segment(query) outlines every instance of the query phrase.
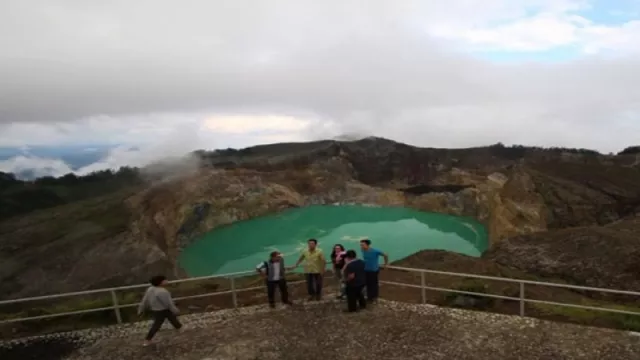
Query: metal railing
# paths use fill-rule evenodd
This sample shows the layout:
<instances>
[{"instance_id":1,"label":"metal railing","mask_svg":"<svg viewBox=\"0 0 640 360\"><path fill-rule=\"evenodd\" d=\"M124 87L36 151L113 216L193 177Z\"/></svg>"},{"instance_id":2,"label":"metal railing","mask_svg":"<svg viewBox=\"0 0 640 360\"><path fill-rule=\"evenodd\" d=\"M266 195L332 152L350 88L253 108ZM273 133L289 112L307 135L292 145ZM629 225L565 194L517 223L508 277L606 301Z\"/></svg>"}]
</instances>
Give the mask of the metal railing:
<instances>
[{"instance_id":1,"label":"metal railing","mask_svg":"<svg viewBox=\"0 0 640 360\"><path fill-rule=\"evenodd\" d=\"M506 300L519 301L519 316L525 316L525 303L541 304L566 307L605 312L640 316L640 312L630 311L597 306L591 306L543 300L531 299L526 297L525 285L543 286L583 291L600 292L611 294L633 296L640 298L640 292L573 285L566 284L500 277L451 272L425 269L408 268L395 266L388 266L387 269L397 270L407 272L416 272L420 273L421 284L417 285L381 280L380 283L384 284L421 289L421 297L422 303L426 303L426 291L428 290L453 293ZM504 282L519 284L519 296L516 297L469 291L447 288L435 287L426 285L426 274L430 274Z\"/></svg>"},{"instance_id":2,"label":"metal railing","mask_svg":"<svg viewBox=\"0 0 640 360\"><path fill-rule=\"evenodd\" d=\"M543 286L583 291L600 292L611 294L634 296L640 298L640 292L581 286L556 283L480 275L393 266L387 266L386 269L420 274L420 285L381 280L382 284L421 289L421 297L422 303L427 303L426 290L436 291L515 301L519 302L520 307L519 316L525 316L525 304L529 303L568 307L589 310L640 316L640 312L629 311L604 307L582 305L526 298L525 285ZM0 324L12 323L51 318L110 310L114 311L118 324L123 323L121 309L138 306L138 303L124 304L119 304L117 293L123 291L147 288L148 284L134 285L49 295L0 301L0 305L19 304L42 300L58 299L89 295L111 293L111 306L19 318L1 320ZM425 285L427 274L439 275L505 282L519 284L519 296L516 297L430 286ZM171 281L168 283L173 284L215 279L227 279L230 283L229 290L219 291L173 298L177 301L230 294L232 299L233 309L238 307L237 293L263 289L264 285L238 289L235 278L257 274L253 271L246 271L219 275L197 277ZM303 280L289 282L291 284L303 283Z\"/></svg>"},{"instance_id":3,"label":"metal railing","mask_svg":"<svg viewBox=\"0 0 640 360\"><path fill-rule=\"evenodd\" d=\"M104 294L110 293L112 305L111 306L63 312L52 314L0 320L0 324L12 323L53 318L72 315L76 315L99 312L109 310L113 310L118 324L123 323L121 309L134 307L138 307L138 303L123 304L119 304L118 297L118 292L149 288L149 284L138 284L126 286L65 293L0 301L0 306L4 305L19 304L36 301L69 298L89 295ZM248 271L209 276L195 277L170 281L169 284L179 284L191 282L215 279L227 279L229 282L229 290L217 291L201 294L177 297L173 297L176 302L183 300L230 294L232 299L233 308L238 308L237 295L240 292L252 291L263 289L264 285L244 288L236 288L236 278L241 277L256 275L255 271ZM303 280L289 282L295 284L303 282Z\"/></svg>"}]
</instances>

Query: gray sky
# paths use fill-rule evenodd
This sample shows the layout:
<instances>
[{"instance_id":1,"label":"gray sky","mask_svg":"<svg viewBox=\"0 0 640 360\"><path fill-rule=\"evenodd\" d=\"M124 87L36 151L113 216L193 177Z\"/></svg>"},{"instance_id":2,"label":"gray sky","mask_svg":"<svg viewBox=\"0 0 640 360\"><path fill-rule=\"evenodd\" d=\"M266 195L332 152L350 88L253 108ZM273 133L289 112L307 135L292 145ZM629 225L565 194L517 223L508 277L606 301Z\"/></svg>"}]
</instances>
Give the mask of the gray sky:
<instances>
[{"instance_id":1,"label":"gray sky","mask_svg":"<svg viewBox=\"0 0 640 360\"><path fill-rule=\"evenodd\" d=\"M509 0L287 1L216 1L112 0L104 2L76 0L1 0L0 9L0 146L109 142L143 143L175 154L196 147L212 148L289 140L306 140L346 133L384 136L421 146L458 147L498 142L589 147L609 152L640 141L640 3L636 0Z\"/></svg>"}]
</instances>

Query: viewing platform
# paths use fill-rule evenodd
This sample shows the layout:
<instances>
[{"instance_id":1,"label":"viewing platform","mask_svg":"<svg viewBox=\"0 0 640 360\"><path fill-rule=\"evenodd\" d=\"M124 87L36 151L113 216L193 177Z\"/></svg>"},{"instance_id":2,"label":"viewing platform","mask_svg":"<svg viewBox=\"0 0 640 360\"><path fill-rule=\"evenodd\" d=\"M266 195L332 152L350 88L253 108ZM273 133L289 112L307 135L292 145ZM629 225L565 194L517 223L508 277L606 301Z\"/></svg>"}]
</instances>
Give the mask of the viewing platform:
<instances>
[{"instance_id":1,"label":"viewing platform","mask_svg":"<svg viewBox=\"0 0 640 360\"><path fill-rule=\"evenodd\" d=\"M396 360L419 359L493 360L512 359L551 359L640 360L640 336L625 331L604 329L514 316L447 308L424 304L410 304L384 300L356 314L343 313L344 303L332 299L319 302L300 302L291 307L279 307L275 310L263 305L182 316L185 327L179 332L172 329L166 323L150 347L142 347L142 340L149 325L147 321L20 340L0 345L0 358L7 360L21 359L118 360L187 360L314 359L373 359Z\"/></svg>"}]
</instances>

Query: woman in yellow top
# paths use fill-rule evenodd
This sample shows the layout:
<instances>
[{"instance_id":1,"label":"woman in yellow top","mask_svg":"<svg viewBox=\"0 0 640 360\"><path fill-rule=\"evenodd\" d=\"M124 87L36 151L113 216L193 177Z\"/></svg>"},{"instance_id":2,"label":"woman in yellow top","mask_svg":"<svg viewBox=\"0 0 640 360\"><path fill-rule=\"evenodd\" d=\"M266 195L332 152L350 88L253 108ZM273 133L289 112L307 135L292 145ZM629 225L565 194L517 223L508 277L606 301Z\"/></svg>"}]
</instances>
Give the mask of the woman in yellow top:
<instances>
[{"instance_id":1,"label":"woman in yellow top","mask_svg":"<svg viewBox=\"0 0 640 360\"><path fill-rule=\"evenodd\" d=\"M317 239L309 239L307 249L303 250L298 260L293 268L298 267L305 260L304 271L310 301L321 299L323 278L326 265L326 261L322 250L317 247Z\"/></svg>"}]
</instances>

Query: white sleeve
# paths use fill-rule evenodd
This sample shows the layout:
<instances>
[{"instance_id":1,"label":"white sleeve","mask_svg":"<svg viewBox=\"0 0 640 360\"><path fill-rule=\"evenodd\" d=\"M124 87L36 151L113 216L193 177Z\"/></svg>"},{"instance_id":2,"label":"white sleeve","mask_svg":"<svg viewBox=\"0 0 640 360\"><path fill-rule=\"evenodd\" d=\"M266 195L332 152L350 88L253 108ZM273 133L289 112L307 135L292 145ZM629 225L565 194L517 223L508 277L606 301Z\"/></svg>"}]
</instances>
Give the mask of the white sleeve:
<instances>
[{"instance_id":1,"label":"white sleeve","mask_svg":"<svg viewBox=\"0 0 640 360\"><path fill-rule=\"evenodd\" d=\"M256 270L261 270L265 268L265 263L263 262L260 262L258 265L257 263Z\"/></svg>"}]
</instances>

